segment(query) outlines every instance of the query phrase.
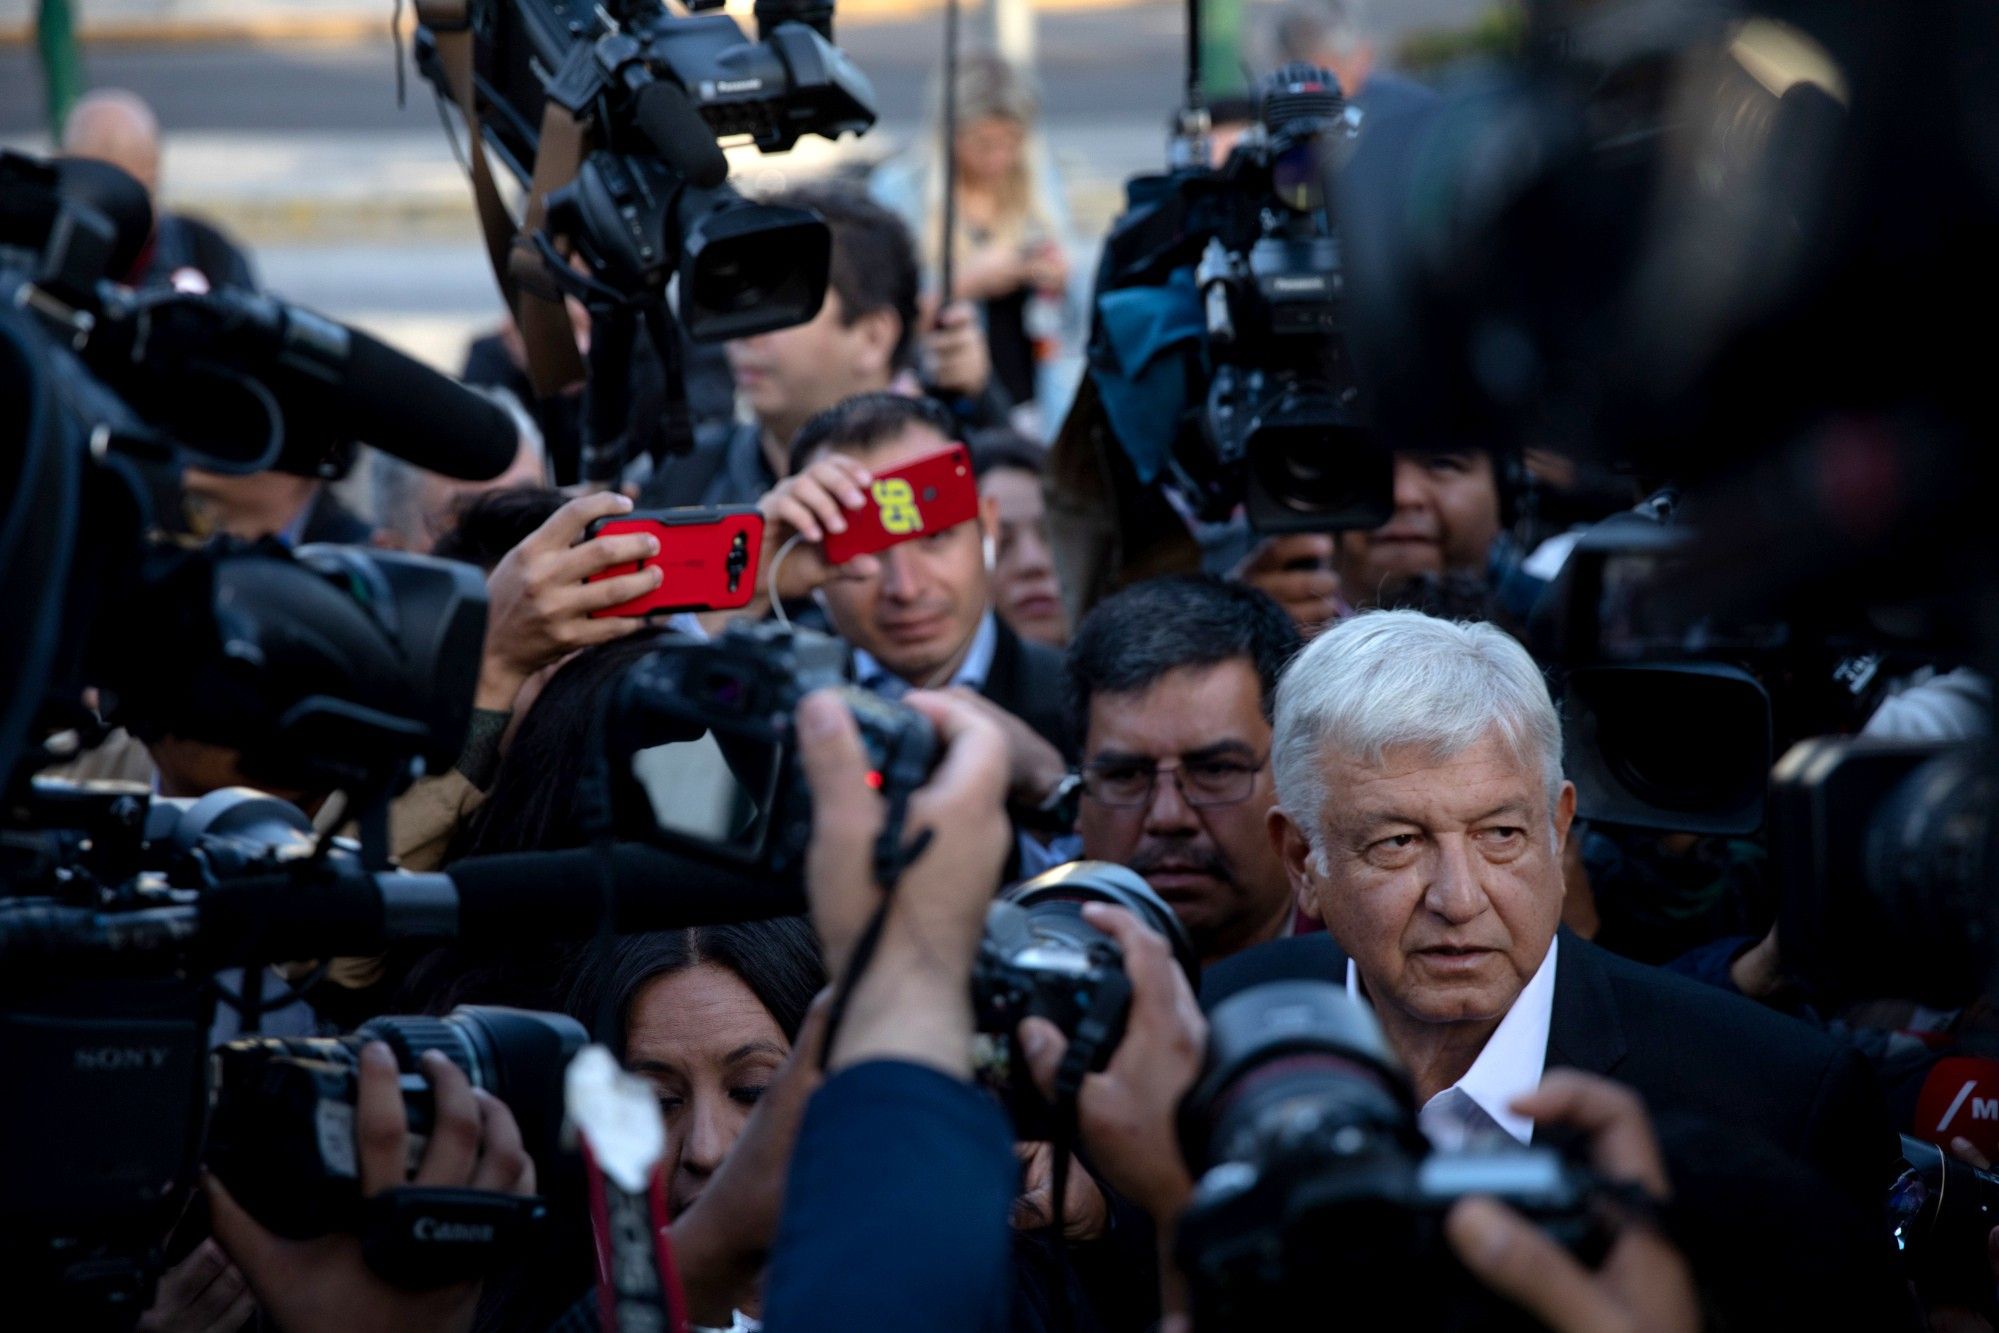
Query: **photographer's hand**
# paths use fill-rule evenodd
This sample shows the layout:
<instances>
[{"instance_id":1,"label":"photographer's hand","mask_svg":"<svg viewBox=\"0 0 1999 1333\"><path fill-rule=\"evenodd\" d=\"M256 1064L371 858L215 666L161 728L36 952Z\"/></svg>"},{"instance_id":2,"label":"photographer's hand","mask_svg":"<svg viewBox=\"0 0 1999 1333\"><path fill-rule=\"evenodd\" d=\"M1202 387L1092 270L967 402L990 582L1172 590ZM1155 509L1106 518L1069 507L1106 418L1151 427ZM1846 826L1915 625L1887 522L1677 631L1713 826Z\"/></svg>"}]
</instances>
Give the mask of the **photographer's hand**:
<instances>
[{"instance_id":1,"label":"photographer's hand","mask_svg":"<svg viewBox=\"0 0 1999 1333\"><path fill-rule=\"evenodd\" d=\"M1446 1233L1453 1250L1473 1275L1559 1333L1687 1333L1701 1328L1701 1312L1690 1269L1677 1249L1644 1220L1627 1219L1599 1270L1590 1272L1559 1244L1519 1214L1487 1197L1459 1201L1446 1218ZM1592 1167L1605 1179L1634 1185L1662 1200L1669 1190L1665 1165L1642 1104L1634 1092L1606 1079L1566 1069L1548 1073L1537 1091L1515 1100L1512 1108L1541 1125L1568 1124L1589 1134Z\"/></svg>"},{"instance_id":2,"label":"photographer's hand","mask_svg":"<svg viewBox=\"0 0 1999 1333\"><path fill-rule=\"evenodd\" d=\"M427 1292L409 1292L386 1283L367 1267L356 1235L332 1235L301 1241L276 1237L247 1213L212 1175L206 1180L216 1237L247 1278L259 1304L286 1333L346 1333L363 1328L373 1333L426 1332L469 1329L478 1302L479 1283L464 1283ZM463 1072L437 1052L426 1052L422 1064L433 1093L435 1125L413 1179L406 1169L408 1134L395 1059L385 1044L372 1041L361 1053L354 1126L360 1183L365 1197L408 1184L532 1194L535 1172L511 1112L491 1094L472 1088Z\"/></svg>"},{"instance_id":3,"label":"photographer's hand","mask_svg":"<svg viewBox=\"0 0 1999 1333\"><path fill-rule=\"evenodd\" d=\"M851 991L840 1030L834 1035L830 1066L835 1069L877 1058L928 1064L957 1078L969 1078L971 1021L970 966L1012 841L1003 803L1007 770L1005 737L995 722L957 699L918 691L905 701L933 723L945 752L934 773L909 801L905 838L930 834L928 848L904 869L872 960ZM874 845L885 821L885 801L869 782L870 766L853 717L837 692L817 691L802 701L797 718L801 757L814 802L805 884L831 975L843 979L856 945L884 895L874 873Z\"/></svg>"},{"instance_id":4,"label":"photographer's hand","mask_svg":"<svg viewBox=\"0 0 1999 1333\"><path fill-rule=\"evenodd\" d=\"M1177 1106L1200 1072L1208 1025L1167 941L1122 908L1092 902L1082 909L1085 919L1112 936L1121 947L1132 994L1125 1034L1104 1072L1085 1076L1078 1099L1078 1129L1093 1166L1110 1186L1146 1210L1166 1234L1184 1207L1194 1185L1179 1148L1174 1122ZM1022 1021L1017 1035L1038 1087L1049 1096L1068 1042L1059 1028L1045 1020L1032 1018Z\"/></svg>"},{"instance_id":5,"label":"photographer's hand","mask_svg":"<svg viewBox=\"0 0 1999 1333\"><path fill-rule=\"evenodd\" d=\"M137 1321L137 1333L233 1333L247 1322L256 1306L244 1276L230 1261L213 1238L206 1239L162 1277L152 1307Z\"/></svg>"},{"instance_id":6,"label":"photographer's hand","mask_svg":"<svg viewBox=\"0 0 1999 1333\"><path fill-rule=\"evenodd\" d=\"M1017 1143L1014 1151L1023 1164L1023 1192L1015 1199L1009 1222L1016 1230L1037 1231L1049 1226L1053 1196L1053 1149L1049 1142ZM1101 1237L1109 1226L1109 1205L1102 1191L1088 1171L1072 1161L1065 1185L1062 1215L1064 1238L1082 1243Z\"/></svg>"},{"instance_id":7,"label":"photographer's hand","mask_svg":"<svg viewBox=\"0 0 1999 1333\"><path fill-rule=\"evenodd\" d=\"M1335 539L1326 533L1299 533L1262 540L1231 573L1232 578L1264 591L1290 615L1301 633L1309 637L1341 614L1343 607L1339 578L1333 570Z\"/></svg>"},{"instance_id":8,"label":"photographer's hand","mask_svg":"<svg viewBox=\"0 0 1999 1333\"><path fill-rule=\"evenodd\" d=\"M1013 800L1029 805L1037 804L1049 796L1068 773L1068 764L1057 749L1023 720L968 687L950 686L945 693L986 715L1002 729L1007 741L1008 791Z\"/></svg>"},{"instance_id":9,"label":"photographer's hand","mask_svg":"<svg viewBox=\"0 0 1999 1333\"><path fill-rule=\"evenodd\" d=\"M487 579L489 602L485 644L475 702L479 708L510 712L523 684L537 672L577 650L622 638L644 626L641 617L592 618L590 613L628 601L660 586L661 572L653 566L586 585L585 578L618 565L635 563L658 553L658 539L648 534L625 534L587 541L582 539L591 522L631 512L633 502L620 494L602 493L570 500L502 559Z\"/></svg>"}]
</instances>

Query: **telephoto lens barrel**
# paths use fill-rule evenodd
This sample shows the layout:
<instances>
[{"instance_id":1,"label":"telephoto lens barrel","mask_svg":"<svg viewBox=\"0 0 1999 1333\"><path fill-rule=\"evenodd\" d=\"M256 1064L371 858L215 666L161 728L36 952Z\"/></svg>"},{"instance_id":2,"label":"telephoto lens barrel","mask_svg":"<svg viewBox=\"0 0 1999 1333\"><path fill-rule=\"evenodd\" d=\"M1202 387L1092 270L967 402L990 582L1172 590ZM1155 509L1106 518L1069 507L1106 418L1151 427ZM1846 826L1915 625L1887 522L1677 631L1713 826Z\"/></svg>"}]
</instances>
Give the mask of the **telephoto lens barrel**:
<instances>
[{"instance_id":1,"label":"telephoto lens barrel","mask_svg":"<svg viewBox=\"0 0 1999 1333\"><path fill-rule=\"evenodd\" d=\"M513 1112L529 1154L545 1174L557 1151L563 1116L563 1078L569 1061L589 1040L583 1026L567 1016L498 1007L463 1006L444 1018L391 1016L375 1019L348 1035L326 1039L254 1038L230 1042L213 1053L209 1165L248 1211L275 1234L300 1239L356 1228L361 1200L354 1132L360 1049L372 1040L383 1040L396 1056L410 1134L427 1137L433 1122L432 1094L419 1066L423 1053L436 1049L464 1072L473 1086L490 1092Z\"/></svg>"}]
</instances>

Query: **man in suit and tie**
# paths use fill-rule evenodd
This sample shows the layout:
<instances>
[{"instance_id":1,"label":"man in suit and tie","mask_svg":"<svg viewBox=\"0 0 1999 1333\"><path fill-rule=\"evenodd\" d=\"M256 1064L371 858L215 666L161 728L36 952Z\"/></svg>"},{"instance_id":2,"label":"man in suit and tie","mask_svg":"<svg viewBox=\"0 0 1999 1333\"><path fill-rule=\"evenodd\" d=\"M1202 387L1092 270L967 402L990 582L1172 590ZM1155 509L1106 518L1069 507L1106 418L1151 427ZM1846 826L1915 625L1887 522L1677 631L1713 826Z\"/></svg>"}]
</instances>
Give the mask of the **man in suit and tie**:
<instances>
[{"instance_id":1,"label":"man in suit and tie","mask_svg":"<svg viewBox=\"0 0 1999 1333\"><path fill-rule=\"evenodd\" d=\"M1813 1166L1878 1217L1898 1147L1860 1056L1816 1029L1748 1002L1615 956L1560 928L1563 848L1575 810L1575 787L1562 778L1560 725L1541 673L1521 646L1491 625L1450 623L1413 612L1374 612L1339 623L1311 643L1290 666L1278 688L1272 756L1278 799L1270 828L1302 910L1325 921L1329 934L1276 941L1217 965L1203 985L1205 1002L1275 975L1335 976L1372 1009L1416 1087L1422 1130L1440 1148L1532 1137L1535 1125L1511 1106L1558 1065L1606 1075L1637 1089L1654 1114L1689 1113L1759 1137Z\"/></svg>"},{"instance_id":2,"label":"man in suit and tie","mask_svg":"<svg viewBox=\"0 0 1999 1333\"><path fill-rule=\"evenodd\" d=\"M882 392L857 395L807 421L792 443L791 475L759 503L766 517L766 562L795 534L804 539L783 560L779 592L789 598L812 588L835 631L852 646L851 671L856 685L894 699L913 689L950 690L987 704L1008 733L1015 805L1031 808L1063 786L1075 749L1062 656L1049 647L1023 640L996 615L992 579L998 521L996 501L981 499L976 518L835 567L825 566L817 546L828 529L868 504L865 480L944 447L957 437L955 422L931 400Z\"/></svg>"}]
</instances>

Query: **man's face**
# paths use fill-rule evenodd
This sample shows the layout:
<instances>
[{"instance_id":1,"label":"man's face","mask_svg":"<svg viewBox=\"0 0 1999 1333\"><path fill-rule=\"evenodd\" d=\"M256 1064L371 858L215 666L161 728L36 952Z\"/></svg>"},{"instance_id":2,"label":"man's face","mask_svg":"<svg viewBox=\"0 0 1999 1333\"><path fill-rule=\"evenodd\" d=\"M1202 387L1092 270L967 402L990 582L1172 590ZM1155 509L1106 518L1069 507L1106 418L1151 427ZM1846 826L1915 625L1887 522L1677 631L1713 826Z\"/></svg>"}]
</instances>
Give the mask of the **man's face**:
<instances>
[{"instance_id":1,"label":"man's face","mask_svg":"<svg viewBox=\"0 0 1999 1333\"><path fill-rule=\"evenodd\" d=\"M847 324L840 296L829 289L817 316L803 324L725 343L725 352L737 390L761 422L784 442L805 420L855 394L886 389L892 377L897 318L891 311L876 311Z\"/></svg>"},{"instance_id":2,"label":"man's face","mask_svg":"<svg viewBox=\"0 0 1999 1333\"><path fill-rule=\"evenodd\" d=\"M999 613L1021 637L1059 648L1067 643L1070 628L1054 566L1040 478L1018 468L995 468L981 479L980 488L996 505L999 529L993 593Z\"/></svg>"},{"instance_id":3,"label":"man's face","mask_svg":"<svg viewBox=\"0 0 1999 1333\"><path fill-rule=\"evenodd\" d=\"M876 572L862 575L840 572L822 588L828 613L839 635L912 685L926 686L961 657L991 605L991 585L984 558L983 537L994 525L993 504L983 500L979 518L896 544L878 555ZM877 476L950 443L928 426L911 426L893 439L852 455Z\"/></svg>"},{"instance_id":4,"label":"man's face","mask_svg":"<svg viewBox=\"0 0 1999 1333\"><path fill-rule=\"evenodd\" d=\"M1235 803L1191 806L1170 773L1156 776L1149 800L1135 808L1112 807L1087 794L1081 803L1078 826L1086 858L1118 862L1140 872L1187 926L1204 963L1274 936L1289 913L1292 895L1283 866L1265 829L1275 798L1268 758L1272 732L1261 710L1258 676L1248 660L1239 658L1208 666L1178 668L1136 693L1091 695L1086 724L1084 760L1100 776L1144 768L1160 761L1177 762L1187 774L1189 791L1200 790L1203 770L1254 768L1247 797Z\"/></svg>"},{"instance_id":5,"label":"man's face","mask_svg":"<svg viewBox=\"0 0 1999 1333\"><path fill-rule=\"evenodd\" d=\"M1565 783L1552 811L1540 770L1519 758L1498 732L1450 759L1415 748L1391 749L1377 766L1329 750L1322 758L1328 800L1320 815L1324 868L1312 854L1302 830L1281 811L1272 815L1271 830L1301 904L1318 916L1356 965L1376 1006L1409 1021L1438 1024L1494 1022L1503 1015L1544 960L1560 919L1564 891L1562 852L1574 810L1574 785Z\"/></svg>"},{"instance_id":6,"label":"man's face","mask_svg":"<svg viewBox=\"0 0 1999 1333\"><path fill-rule=\"evenodd\" d=\"M1338 569L1344 594L1358 605L1372 604L1384 584L1418 575L1481 570L1500 528L1500 502L1491 456L1481 450L1463 453L1397 454L1394 473L1394 512L1388 524L1372 533L1341 533L1338 550Z\"/></svg>"}]
</instances>

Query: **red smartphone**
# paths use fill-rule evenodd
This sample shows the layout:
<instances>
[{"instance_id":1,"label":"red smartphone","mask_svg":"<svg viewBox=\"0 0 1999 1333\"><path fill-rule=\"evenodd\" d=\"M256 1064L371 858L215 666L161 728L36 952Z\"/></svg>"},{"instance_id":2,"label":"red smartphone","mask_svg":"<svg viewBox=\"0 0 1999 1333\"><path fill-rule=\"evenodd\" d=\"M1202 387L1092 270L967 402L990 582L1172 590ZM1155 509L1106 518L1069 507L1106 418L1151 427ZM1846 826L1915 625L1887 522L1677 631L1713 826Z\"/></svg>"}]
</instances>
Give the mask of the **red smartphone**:
<instances>
[{"instance_id":1,"label":"red smartphone","mask_svg":"<svg viewBox=\"0 0 1999 1333\"><path fill-rule=\"evenodd\" d=\"M955 443L876 476L870 487L870 505L847 513L848 528L842 533L828 533L822 545L827 563L840 565L860 555L876 553L900 542L940 532L978 516L979 497L969 455L964 445Z\"/></svg>"},{"instance_id":2,"label":"red smartphone","mask_svg":"<svg viewBox=\"0 0 1999 1333\"><path fill-rule=\"evenodd\" d=\"M592 617L632 617L658 613L735 609L746 605L754 595L763 534L763 517L753 505L640 511L594 522L587 531L590 538L644 532L658 537L660 552L646 561L609 567L585 580L593 582L639 571L647 565L658 566L663 572L662 584L651 592L619 605L592 612Z\"/></svg>"}]
</instances>

